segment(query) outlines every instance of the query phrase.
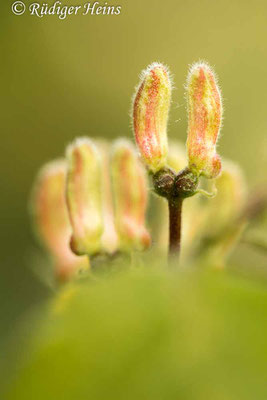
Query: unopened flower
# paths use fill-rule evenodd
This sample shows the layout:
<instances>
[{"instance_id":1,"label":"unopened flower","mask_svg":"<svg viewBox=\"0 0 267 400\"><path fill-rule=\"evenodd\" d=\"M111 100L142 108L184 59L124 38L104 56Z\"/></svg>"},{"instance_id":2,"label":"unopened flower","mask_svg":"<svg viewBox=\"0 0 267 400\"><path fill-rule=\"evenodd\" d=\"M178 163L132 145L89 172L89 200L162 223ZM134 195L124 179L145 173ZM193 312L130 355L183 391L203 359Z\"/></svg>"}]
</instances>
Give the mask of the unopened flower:
<instances>
[{"instance_id":1,"label":"unopened flower","mask_svg":"<svg viewBox=\"0 0 267 400\"><path fill-rule=\"evenodd\" d=\"M146 248L150 245L150 236L145 226L145 215L147 206L148 194L146 175L145 171L131 143L125 140L118 140L114 145L112 157L112 177L113 189L115 200L115 221L117 230L119 237L121 249L128 251L133 250L142 250Z\"/></svg>"},{"instance_id":2,"label":"unopened flower","mask_svg":"<svg viewBox=\"0 0 267 400\"><path fill-rule=\"evenodd\" d=\"M171 84L169 74L167 68L161 64L157 63L153 63L141 74L141 82L139 86L134 100L133 111L133 122L136 141L142 156L147 166L152 172L156 172L166 165L166 160L168 148L167 131L167 126L171 95Z\"/></svg>"},{"instance_id":3,"label":"unopened flower","mask_svg":"<svg viewBox=\"0 0 267 400\"><path fill-rule=\"evenodd\" d=\"M67 148L68 172L66 194L68 210L73 232L71 242L71 248L77 254L93 254L99 252L101 248L101 237L103 230L102 200L101 195L101 171L100 158L97 150L93 142L85 138L77 140Z\"/></svg>"},{"instance_id":4,"label":"unopened flower","mask_svg":"<svg viewBox=\"0 0 267 400\"><path fill-rule=\"evenodd\" d=\"M55 272L59 280L66 280L77 271L81 269L86 269L89 265L87 257L79 257L74 254L69 247L69 243L71 235L71 228L68 216L65 198L66 170L66 163L63 159L48 163L42 168L37 178L31 199L31 210L35 230L41 242L51 254L55 263Z\"/></svg>"},{"instance_id":5,"label":"unopened flower","mask_svg":"<svg viewBox=\"0 0 267 400\"><path fill-rule=\"evenodd\" d=\"M104 229L101 241L103 251L112 254L117 250L118 242L118 236L115 228L114 213L114 209L112 193L111 182L110 159L110 145L106 140L96 139L95 142L100 154L101 159L102 171L102 193L103 211Z\"/></svg>"},{"instance_id":6,"label":"unopened flower","mask_svg":"<svg viewBox=\"0 0 267 400\"><path fill-rule=\"evenodd\" d=\"M189 163L189 167L198 175L202 175L208 178L214 178L221 172L221 162L220 158L216 152L216 145L222 121L222 104L221 97L214 73L208 64L204 63L198 63L193 65L189 72L187 86L188 108L188 131L187 146Z\"/></svg>"}]
</instances>

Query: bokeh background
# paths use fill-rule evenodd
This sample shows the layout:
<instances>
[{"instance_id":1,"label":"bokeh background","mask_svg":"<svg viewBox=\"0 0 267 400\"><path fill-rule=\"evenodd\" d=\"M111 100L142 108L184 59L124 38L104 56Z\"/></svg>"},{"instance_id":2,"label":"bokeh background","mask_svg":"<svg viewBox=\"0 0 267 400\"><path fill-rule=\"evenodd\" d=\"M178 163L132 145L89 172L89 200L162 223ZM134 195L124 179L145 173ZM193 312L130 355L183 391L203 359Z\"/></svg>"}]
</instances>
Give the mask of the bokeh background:
<instances>
[{"instance_id":1,"label":"bokeh background","mask_svg":"<svg viewBox=\"0 0 267 400\"><path fill-rule=\"evenodd\" d=\"M0 24L2 48L1 65L1 161L0 178L1 186L0 205L1 213L0 332L3 338L14 330L15 323L25 311L49 295L49 291L38 279L30 268L37 247L32 235L28 212L28 199L34 177L38 169L44 162L64 154L64 148L74 137L84 135L114 138L118 136L132 136L129 113L134 86L138 83L139 72L148 64L156 60L168 64L173 75L175 87L169 127L169 135L185 142L187 121L184 94L184 85L189 64L200 59L206 60L215 67L223 93L225 109L225 117L219 149L223 156L237 161L244 169L251 188L263 180L266 174L267 143L266 139L267 125L267 4L265 0L246 1L242 0L117 0L109 3L123 6L120 16L71 16L62 22L55 16L40 18L27 15L17 16L12 14L10 0L1 3ZM241 247L236 258L242 262L265 263L264 259ZM65 5L82 5L82 0L65 1Z\"/></svg>"}]
</instances>

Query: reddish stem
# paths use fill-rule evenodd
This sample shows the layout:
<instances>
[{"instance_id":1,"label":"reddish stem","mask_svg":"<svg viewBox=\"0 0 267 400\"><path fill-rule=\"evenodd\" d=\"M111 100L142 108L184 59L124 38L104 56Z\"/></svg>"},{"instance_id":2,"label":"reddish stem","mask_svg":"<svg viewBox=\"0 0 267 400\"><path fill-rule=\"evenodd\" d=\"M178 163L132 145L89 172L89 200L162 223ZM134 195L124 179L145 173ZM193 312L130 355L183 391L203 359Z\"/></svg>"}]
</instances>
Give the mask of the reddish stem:
<instances>
[{"instance_id":1,"label":"reddish stem","mask_svg":"<svg viewBox=\"0 0 267 400\"><path fill-rule=\"evenodd\" d=\"M169 253L172 255L179 255L180 251L181 243L181 227L182 211L182 207L183 199L181 198L176 198L174 199L172 198L168 200L169 212Z\"/></svg>"}]
</instances>

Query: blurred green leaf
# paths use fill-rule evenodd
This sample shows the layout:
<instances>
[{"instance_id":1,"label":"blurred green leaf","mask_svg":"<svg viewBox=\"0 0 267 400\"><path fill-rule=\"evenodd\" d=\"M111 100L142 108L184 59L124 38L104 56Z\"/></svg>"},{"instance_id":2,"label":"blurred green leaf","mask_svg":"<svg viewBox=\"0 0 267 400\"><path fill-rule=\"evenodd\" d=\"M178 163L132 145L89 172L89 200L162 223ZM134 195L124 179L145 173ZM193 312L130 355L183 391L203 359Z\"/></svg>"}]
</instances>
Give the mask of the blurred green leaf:
<instances>
[{"instance_id":1,"label":"blurred green leaf","mask_svg":"<svg viewBox=\"0 0 267 400\"><path fill-rule=\"evenodd\" d=\"M4 400L55 399L59 400L88 399L130 399L174 399L207 400L252 399L265 400L267 395L267 297L266 284L239 278L224 272L175 272L140 268L113 274L104 278L100 276L83 284L66 287L47 306L35 311L35 316L24 323L23 333L33 330L21 357L21 345L16 335L17 348L12 347L16 357L16 371L9 383Z\"/></svg>"}]
</instances>

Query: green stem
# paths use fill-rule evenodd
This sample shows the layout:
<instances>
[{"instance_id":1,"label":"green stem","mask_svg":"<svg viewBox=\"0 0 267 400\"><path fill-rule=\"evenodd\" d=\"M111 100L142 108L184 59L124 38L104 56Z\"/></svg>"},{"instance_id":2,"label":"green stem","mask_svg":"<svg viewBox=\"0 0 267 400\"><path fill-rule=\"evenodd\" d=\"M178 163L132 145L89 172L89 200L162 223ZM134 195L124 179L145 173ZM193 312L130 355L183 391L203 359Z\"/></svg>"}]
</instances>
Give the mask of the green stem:
<instances>
[{"instance_id":1,"label":"green stem","mask_svg":"<svg viewBox=\"0 0 267 400\"><path fill-rule=\"evenodd\" d=\"M182 211L182 207L183 199L181 198L170 198L169 200L168 198L169 216L169 251L170 255L178 255L180 254L181 242L181 227Z\"/></svg>"}]
</instances>

